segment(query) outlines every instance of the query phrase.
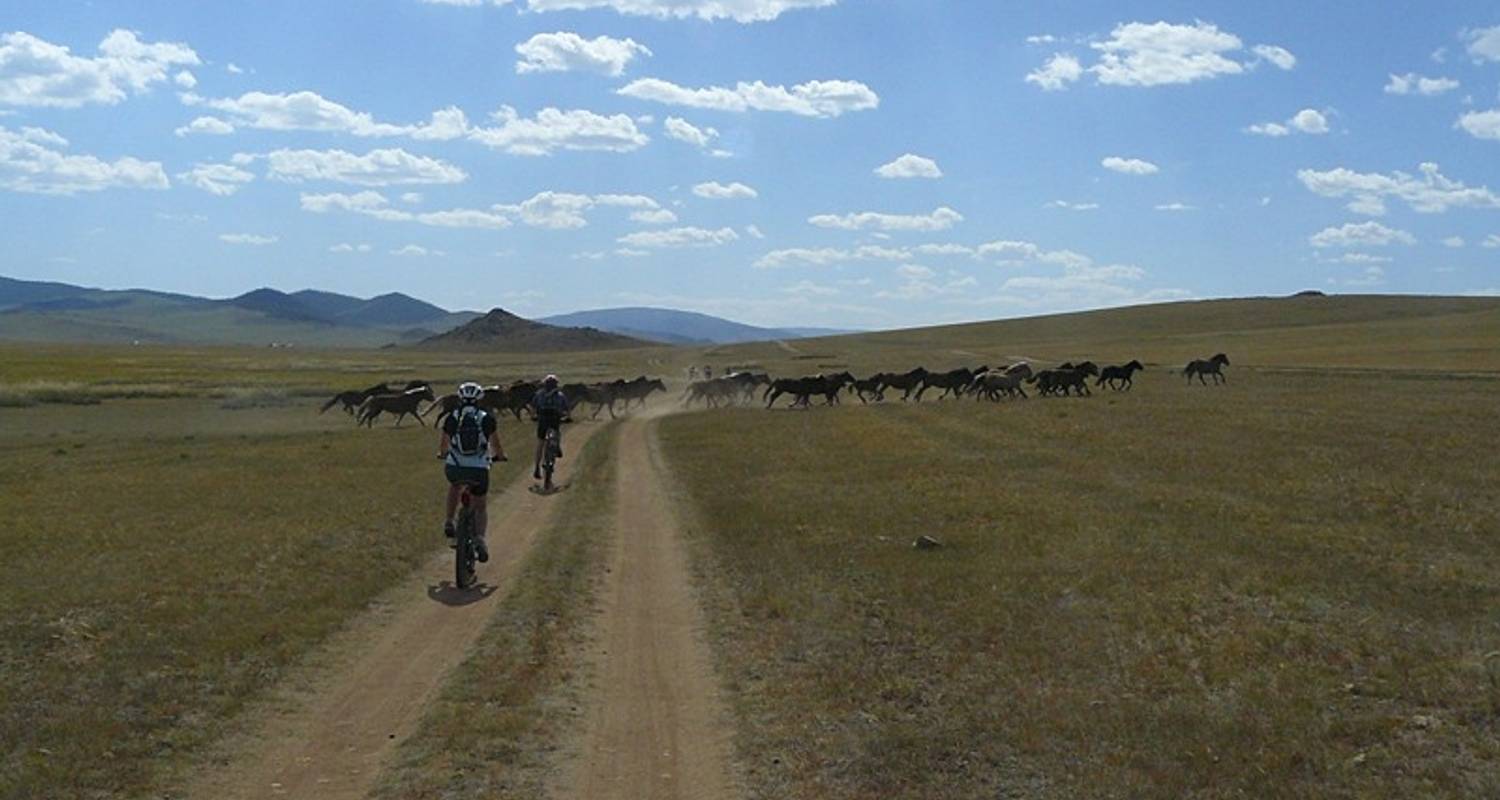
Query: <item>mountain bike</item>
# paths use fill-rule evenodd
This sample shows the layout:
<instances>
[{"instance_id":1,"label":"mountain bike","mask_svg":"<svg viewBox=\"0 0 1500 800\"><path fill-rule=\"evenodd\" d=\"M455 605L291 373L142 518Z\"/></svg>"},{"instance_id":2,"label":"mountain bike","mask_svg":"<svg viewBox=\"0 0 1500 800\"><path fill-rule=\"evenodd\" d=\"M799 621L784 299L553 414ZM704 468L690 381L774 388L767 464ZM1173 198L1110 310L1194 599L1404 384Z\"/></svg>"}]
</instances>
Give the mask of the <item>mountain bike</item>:
<instances>
[{"instance_id":1,"label":"mountain bike","mask_svg":"<svg viewBox=\"0 0 1500 800\"><path fill-rule=\"evenodd\" d=\"M557 427L549 427L546 433L542 464L543 478L543 492L548 493L554 490L553 477L557 455L560 450L559 433Z\"/></svg>"},{"instance_id":2,"label":"mountain bike","mask_svg":"<svg viewBox=\"0 0 1500 800\"><path fill-rule=\"evenodd\" d=\"M475 585L477 578L476 570L477 552L475 524L470 487L465 483L460 492L460 506L455 531L455 586L460 589L469 589Z\"/></svg>"}]
</instances>

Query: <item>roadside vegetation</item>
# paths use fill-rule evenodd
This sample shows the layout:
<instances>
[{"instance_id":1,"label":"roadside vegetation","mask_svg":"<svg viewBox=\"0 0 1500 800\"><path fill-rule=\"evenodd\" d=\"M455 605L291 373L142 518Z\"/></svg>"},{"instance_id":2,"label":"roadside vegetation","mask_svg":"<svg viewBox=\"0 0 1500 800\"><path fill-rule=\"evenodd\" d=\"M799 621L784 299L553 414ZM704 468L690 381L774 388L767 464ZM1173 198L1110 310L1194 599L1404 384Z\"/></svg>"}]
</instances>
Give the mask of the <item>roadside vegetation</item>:
<instances>
[{"instance_id":1,"label":"roadside vegetation","mask_svg":"<svg viewBox=\"0 0 1500 800\"><path fill-rule=\"evenodd\" d=\"M614 458L617 427L610 426L589 440L581 456L578 478L567 499L569 513L542 532L486 630L466 660L455 671L413 735L400 745L394 764L386 770L373 796L395 800L456 797L533 798L543 796L555 752L561 747L567 727L577 718L578 673L585 655L588 620L609 541L616 488Z\"/></svg>"},{"instance_id":2,"label":"roadside vegetation","mask_svg":"<svg viewBox=\"0 0 1500 800\"><path fill-rule=\"evenodd\" d=\"M755 798L1102 797L1500 797L1500 635L1493 616L1500 597L1500 493L1487 444L1500 434L1493 379L1261 373L1232 368L1227 388L1184 387L1179 376L1146 373L1131 394L980 405L969 401L774 412L747 410L677 416L660 423L669 462L699 514L690 535L709 610L716 657L738 723L737 752ZM934 550L912 548L921 534L943 543Z\"/></svg>"},{"instance_id":3,"label":"roadside vegetation","mask_svg":"<svg viewBox=\"0 0 1500 800\"><path fill-rule=\"evenodd\" d=\"M0 798L143 796L154 784L154 776L223 732L235 713L282 677L287 668L441 546L438 524L442 483L430 430L356 430L343 418L318 417L313 406L222 411L211 400L140 400L83 409L54 406L6 410L0 441L0 640ZM522 466L512 461L496 479L501 486L520 476Z\"/></svg>"}]
</instances>

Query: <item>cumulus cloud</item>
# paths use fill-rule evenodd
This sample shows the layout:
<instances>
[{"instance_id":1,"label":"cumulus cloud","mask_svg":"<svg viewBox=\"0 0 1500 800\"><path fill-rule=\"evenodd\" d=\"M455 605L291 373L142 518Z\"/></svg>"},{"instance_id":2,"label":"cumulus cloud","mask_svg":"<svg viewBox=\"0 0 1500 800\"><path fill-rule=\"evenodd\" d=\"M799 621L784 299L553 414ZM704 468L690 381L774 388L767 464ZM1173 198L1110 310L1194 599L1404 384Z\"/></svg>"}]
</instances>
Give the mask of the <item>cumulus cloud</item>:
<instances>
[{"instance_id":1,"label":"cumulus cloud","mask_svg":"<svg viewBox=\"0 0 1500 800\"><path fill-rule=\"evenodd\" d=\"M409 244L397 249L390 251L390 254L399 257L415 257L419 258L431 256L438 256L445 255L444 251L430 249L419 245Z\"/></svg>"},{"instance_id":2,"label":"cumulus cloud","mask_svg":"<svg viewBox=\"0 0 1500 800\"><path fill-rule=\"evenodd\" d=\"M939 178L943 175L936 162L932 159L910 153L906 153L891 162L887 163L876 168L874 172L881 177L889 179L906 178L927 178L934 179Z\"/></svg>"},{"instance_id":3,"label":"cumulus cloud","mask_svg":"<svg viewBox=\"0 0 1500 800\"><path fill-rule=\"evenodd\" d=\"M390 222L412 222L433 227L502 229L511 227L517 222L533 227L556 229L576 229L588 225L587 213L596 207L612 207L630 210L635 221L658 223L674 221L675 215L662 209L655 199L642 195L607 194L590 195L549 190L540 192L519 203L493 205L486 209L455 209L427 212L417 212L394 207L384 195L375 191L353 193L301 194L301 208L314 213L346 212L359 214Z\"/></svg>"},{"instance_id":4,"label":"cumulus cloud","mask_svg":"<svg viewBox=\"0 0 1500 800\"><path fill-rule=\"evenodd\" d=\"M620 237L617 242L628 247L651 248L717 247L738 240L739 236L732 228L724 227L714 230L692 227L682 227L657 231L640 231Z\"/></svg>"},{"instance_id":5,"label":"cumulus cloud","mask_svg":"<svg viewBox=\"0 0 1500 800\"><path fill-rule=\"evenodd\" d=\"M1475 61L1486 61L1493 62L1500 61L1500 26L1466 31L1464 37L1467 42L1467 51Z\"/></svg>"},{"instance_id":6,"label":"cumulus cloud","mask_svg":"<svg viewBox=\"0 0 1500 800\"><path fill-rule=\"evenodd\" d=\"M1435 96L1457 89L1460 85L1459 81L1449 78L1431 78L1412 73L1402 75L1390 74L1388 82L1384 88L1385 93L1396 95L1420 94L1426 96Z\"/></svg>"},{"instance_id":7,"label":"cumulus cloud","mask_svg":"<svg viewBox=\"0 0 1500 800\"><path fill-rule=\"evenodd\" d=\"M525 0L528 11L537 12L607 8L625 15L643 16L665 19L695 18L708 21L726 19L741 23L748 23L774 20L785 12L799 9L829 7L836 4L838 0ZM474 0L457 0L464 5Z\"/></svg>"},{"instance_id":8,"label":"cumulus cloud","mask_svg":"<svg viewBox=\"0 0 1500 800\"><path fill-rule=\"evenodd\" d=\"M67 140L54 132L32 127L24 127L18 132L0 126L0 188L21 192L65 195L115 188L166 189L171 185L160 162L147 162L129 156L107 162L92 155L72 155L61 151L68 146Z\"/></svg>"},{"instance_id":9,"label":"cumulus cloud","mask_svg":"<svg viewBox=\"0 0 1500 800\"><path fill-rule=\"evenodd\" d=\"M200 116L187 125L179 127L173 131L175 135L181 137L194 134L225 135L233 133L235 129L232 125L218 118L209 116Z\"/></svg>"},{"instance_id":10,"label":"cumulus cloud","mask_svg":"<svg viewBox=\"0 0 1500 800\"><path fill-rule=\"evenodd\" d=\"M1298 171L1297 176L1306 188L1320 196L1334 198L1350 198L1349 211L1374 216L1385 214L1385 198L1393 198L1404 202L1413 210L1423 213L1440 213L1454 207L1473 208L1500 208L1500 197L1485 187L1470 187L1442 175L1438 164L1428 162L1419 165L1420 177L1397 171L1389 174L1373 173L1359 173L1342 167L1324 171L1306 169Z\"/></svg>"},{"instance_id":11,"label":"cumulus cloud","mask_svg":"<svg viewBox=\"0 0 1500 800\"><path fill-rule=\"evenodd\" d=\"M369 253L372 249L370 245L363 243L356 245L348 243L339 243L328 248L328 252L341 254L348 253Z\"/></svg>"},{"instance_id":12,"label":"cumulus cloud","mask_svg":"<svg viewBox=\"0 0 1500 800\"><path fill-rule=\"evenodd\" d=\"M1166 212L1180 212L1197 210L1195 206L1190 205L1179 202L1174 202L1166 204L1159 204L1154 206L1154 210Z\"/></svg>"},{"instance_id":13,"label":"cumulus cloud","mask_svg":"<svg viewBox=\"0 0 1500 800\"><path fill-rule=\"evenodd\" d=\"M1133 22L1117 25L1107 39L1089 44L1097 56L1097 62L1086 68L1078 57L1069 53L1057 53L1044 65L1026 76L1026 80L1046 90L1060 90L1089 72L1100 85L1148 87L1189 83L1243 73L1265 62L1284 70L1295 68L1296 58L1291 52L1279 46L1264 44L1246 50L1241 38L1210 23L1198 21L1190 25L1159 21L1154 23Z\"/></svg>"},{"instance_id":14,"label":"cumulus cloud","mask_svg":"<svg viewBox=\"0 0 1500 800\"><path fill-rule=\"evenodd\" d=\"M180 70L173 78L175 84L184 89L192 89L196 87L198 82L193 73L187 70Z\"/></svg>"},{"instance_id":15,"label":"cumulus cloud","mask_svg":"<svg viewBox=\"0 0 1500 800\"><path fill-rule=\"evenodd\" d=\"M515 68L518 73L567 71L584 71L619 77L635 56L652 56L650 49L630 39L617 39L602 35L590 40L572 32L538 33L526 42L516 45L515 50L522 58L516 62Z\"/></svg>"},{"instance_id":16,"label":"cumulus cloud","mask_svg":"<svg viewBox=\"0 0 1500 800\"><path fill-rule=\"evenodd\" d=\"M544 108L532 118L521 117L514 109L507 106L491 116L498 126L474 129L469 134L471 139L485 145L511 154L531 156L548 155L558 150L628 152L638 149L649 142L649 137L640 131L632 118L624 114L605 116L581 109L564 111L556 108Z\"/></svg>"},{"instance_id":17,"label":"cumulus cloud","mask_svg":"<svg viewBox=\"0 0 1500 800\"><path fill-rule=\"evenodd\" d=\"M542 191L517 205L496 205L493 210L514 215L525 224L534 227L557 229L581 228L588 224L585 212L597 206L609 206L626 208L649 212L659 209L659 205L654 199L641 195L588 195L564 192Z\"/></svg>"},{"instance_id":18,"label":"cumulus cloud","mask_svg":"<svg viewBox=\"0 0 1500 800\"><path fill-rule=\"evenodd\" d=\"M862 82L842 80L811 81L788 88L780 85L768 85L761 81L738 83L734 88L714 86L698 89L688 88L655 78L646 78L631 82L617 91L619 95L671 105L737 112L753 110L791 113L810 117L831 118L850 112L877 108L879 101L877 94Z\"/></svg>"},{"instance_id":19,"label":"cumulus cloud","mask_svg":"<svg viewBox=\"0 0 1500 800\"><path fill-rule=\"evenodd\" d=\"M701 149L708 148L719 135L718 131L711 127L699 128L678 117L669 117L663 122L663 127L668 137L691 144Z\"/></svg>"},{"instance_id":20,"label":"cumulus cloud","mask_svg":"<svg viewBox=\"0 0 1500 800\"><path fill-rule=\"evenodd\" d=\"M219 240L227 244L257 246L265 246L279 242L279 237L244 233L227 233L219 235Z\"/></svg>"},{"instance_id":21,"label":"cumulus cloud","mask_svg":"<svg viewBox=\"0 0 1500 800\"><path fill-rule=\"evenodd\" d=\"M676 214L668 209L654 209L635 211L630 214L630 219L643 224L668 224L676 222L678 218Z\"/></svg>"},{"instance_id":22,"label":"cumulus cloud","mask_svg":"<svg viewBox=\"0 0 1500 800\"><path fill-rule=\"evenodd\" d=\"M1283 123L1269 122L1251 125L1244 130L1251 134L1272 137L1281 137L1289 135L1294 131L1314 135L1320 135L1328 133L1330 129L1327 117L1324 113L1315 109L1306 108L1299 111Z\"/></svg>"},{"instance_id":23,"label":"cumulus cloud","mask_svg":"<svg viewBox=\"0 0 1500 800\"><path fill-rule=\"evenodd\" d=\"M363 137L397 136L411 134L412 127L378 122L368 112L358 112L313 92L273 93L252 91L235 98L204 98L189 94L183 97L188 106L201 106L215 110L228 117L236 126L263 130L337 132Z\"/></svg>"},{"instance_id":24,"label":"cumulus cloud","mask_svg":"<svg viewBox=\"0 0 1500 800\"><path fill-rule=\"evenodd\" d=\"M1064 89L1070 84L1077 81L1082 77L1084 70L1078 58L1070 54L1057 53L1041 66L1026 75L1025 81L1035 84L1046 91L1056 91Z\"/></svg>"},{"instance_id":25,"label":"cumulus cloud","mask_svg":"<svg viewBox=\"0 0 1500 800\"><path fill-rule=\"evenodd\" d=\"M1500 109L1479 112L1469 112L1462 115L1455 126L1461 128L1475 138L1490 140L1500 140Z\"/></svg>"},{"instance_id":26,"label":"cumulus cloud","mask_svg":"<svg viewBox=\"0 0 1500 800\"><path fill-rule=\"evenodd\" d=\"M1387 227L1378 222L1369 221L1362 223L1348 223L1339 227L1330 227L1310 236L1309 241L1314 248L1357 248L1375 246L1388 246L1394 244L1415 244L1416 238L1408 232Z\"/></svg>"},{"instance_id":27,"label":"cumulus cloud","mask_svg":"<svg viewBox=\"0 0 1500 800\"><path fill-rule=\"evenodd\" d=\"M360 214L384 221L401 222L412 222L433 227L456 228L502 229L511 227L513 223L505 214L476 209L462 209L417 213L391 207L387 198L379 192L368 190L352 194L338 193L316 194L301 194L300 199L301 209L314 213L330 213L336 211Z\"/></svg>"},{"instance_id":28,"label":"cumulus cloud","mask_svg":"<svg viewBox=\"0 0 1500 800\"><path fill-rule=\"evenodd\" d=\"M198 164L192 169L177 175L178 179L203 191L219 196L228 196L234 194L244 185L254 180L253 174L233 164Z\"/></svg>"},{"instance_id":29,"label":"cumulus cloud","mask_svg":"<svg viewBox=\"0 0 1500 800\"><path fill-rule=\"evenodd\" d=\"M692 189L694 195L708 199L722 199L755 198L759 196L756 190L749 186L739 182L733 182L727 185L715 181L696 184Z\"/></svg>"},{"instance_id":30,"label":"cumulus cloud","mask_svg":"<svg viewBox=\"0 0 1500 800\"><path fill-rule=\"evenodd\" d=\"M412 154L398 148L373 150L363 155L358 155L341 150L277 150L267 154L268 178L289 182L330 181L370 187L412 184L451 184L464 182L468 176L462 169L441 160Z\"/></svg>"},{"instance_id":31,"label":"cumulus cloud","mask_svg":"<svg viewBox=\"0 0 1500 800\"><path fill-rule=\"evenodd\" d=\"M885 231L931 231L946 230L964 219L961 214L948 207L940 207L929 214L923 215L903 215L873 212L863 212L840 215L829 214L817 215L809 218L809 223L818 227L852 230L874 229Z\"/></svg>"},{"instance_id":32,"label":"cumulus cloud","mask_svg":"<svg viewBox=\"0 0 1500 800\"><path fill-rule=\"evenodd\" d=\"M1124 174L1137 175L1150 175L1159 172L1159 168L1155 163L1133 158L1124 158L1116 156L1103 158L1100 165L1107 169Z\"/></svg>"},{"instance_id":33,"label":"cumulus cloud","mask_svg":"<svg viewBox=\"0 0 1500 800\"><path fill-rule=\"evenodd\" d=\"M152 85L167 81L173 67L198 65L202 62L192 48L180 43L146 43L133 31L118 29L108 34L97 47L98 55L92 58L73 55L68 47L53 44L25 32L0 33L0 105L64 108L74 108L91 104L114 105L131 95L147 92Z\"/></svg>"},{"instance_id":34,"label":"cumulus cloud","mask_svg":"<svg viewBox=\"0 0 1500 800\"><path fill-rule=\"evenodd\" d=\"M1456 236L1451 236L1443 239L1441 242L1445 247L1452 248L1463 248L1465 245L1465 241L1462 237Z\"/></svg>"},{"instance_id":35,"label":"cumulus cloud","mask_svg":"<svg viewBox=\"0 0 1500 800\"><path fill-rule=\"evenodd\" d=\"M1100 206L1096 203L1078 203L1061 200L1055 200L1044 204L1044 208L1049 208L1079 211L1097 210Z\"/></svg>"},{"instance_id":36,"label":"cumulus cloud","mask_svg":"<svg viewBox=\"0 0 1500 800\"><path fill-rule=\"evenodd\" d=\"M1494 234L1489 234L1481 244L1482 247L1490 249L1500 248L1500 235Z\"/></svg>"}]
</instances>

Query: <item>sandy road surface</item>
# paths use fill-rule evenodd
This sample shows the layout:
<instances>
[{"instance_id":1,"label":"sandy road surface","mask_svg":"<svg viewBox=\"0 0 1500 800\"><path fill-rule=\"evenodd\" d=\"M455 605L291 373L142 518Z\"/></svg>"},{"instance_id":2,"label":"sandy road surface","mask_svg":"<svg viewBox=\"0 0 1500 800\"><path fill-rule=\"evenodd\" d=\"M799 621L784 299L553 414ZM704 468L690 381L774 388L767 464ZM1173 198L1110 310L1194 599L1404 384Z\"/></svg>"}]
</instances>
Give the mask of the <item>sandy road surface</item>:
<instances>
[{"instance_id":1,"label":"sandy road surface","mask_svg":"<svg viewBox=\"0 0 1500 800\"><path fill-rule=\"evenodd\" d=\"M623 421L616 452L617 488L615 535L609 570L601 591L602 613L596 624L598 643L593 654L595 681L584 696L584 729L574 747L575 757L563 771L552 796L593 800L670 800L674 798L714 799L736 797L728 765L729 733L705 642L699 637L704 621L690 582L678 524L662 481L663 467L653 434L655 412Z\"/></svg>"},{"instance_id":2,"label":"sandy road surface","mask_svg":"<svg viewBox=\"0 0 1500 800\"><path fill-rule=\"evenodd\" d=\"M416 726L427 703L481 633L535 537L566 499L566 493L549 497L536 494L528 477L490 500L490 562L478 566L481 593L452 590L453 564L451 551L443 548L414 578L387 594L382 608L365 614L314 658L316 675L293 678L289 683L303 686L273 701L278 710L262 712L246 734L228 741L218 762L201 769L175 797L233 800L241 798L316 798L320 800L364 798L377 776L382 762ZM574 455L599 425L572 425L566 445ZM566 484L575 460L565 459L558 464L558 481ZM512 456L530 461L529 440L513 445ZM434 497L435 521L440 497Z\"/></svg>"}]
</instances>

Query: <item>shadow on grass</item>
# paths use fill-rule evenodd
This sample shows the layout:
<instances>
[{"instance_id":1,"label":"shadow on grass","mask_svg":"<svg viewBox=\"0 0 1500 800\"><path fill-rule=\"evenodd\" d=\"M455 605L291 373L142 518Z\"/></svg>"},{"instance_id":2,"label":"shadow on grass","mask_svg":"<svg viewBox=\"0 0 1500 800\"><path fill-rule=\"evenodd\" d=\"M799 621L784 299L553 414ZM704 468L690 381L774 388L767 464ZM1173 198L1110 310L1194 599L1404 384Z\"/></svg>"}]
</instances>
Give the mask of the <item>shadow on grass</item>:
<instances>
[{"instance_id":1,"label":"shadow on grass","mask_svg":"<svg viewBox=\"0 0 1500 800\"><path fill-rule=\"evenodd\" d=\"M428 586L427 591L429 599L451 607L460 607L484 600L496 592L499 587L484 583L480 583L468 589L461 589L457 587L450 581L444 580L437 584Z\"/></svg>"}]
</instances>

